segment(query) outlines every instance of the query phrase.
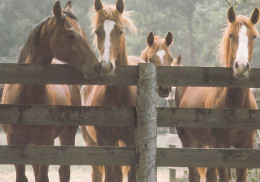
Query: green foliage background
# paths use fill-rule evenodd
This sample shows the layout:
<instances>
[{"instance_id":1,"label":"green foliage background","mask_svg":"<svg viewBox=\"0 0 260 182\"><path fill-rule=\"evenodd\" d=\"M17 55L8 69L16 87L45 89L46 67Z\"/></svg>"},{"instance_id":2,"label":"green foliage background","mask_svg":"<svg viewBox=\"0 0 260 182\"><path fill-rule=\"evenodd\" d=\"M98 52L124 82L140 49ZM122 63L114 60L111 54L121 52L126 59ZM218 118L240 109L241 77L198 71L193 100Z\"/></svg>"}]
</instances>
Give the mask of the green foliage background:
<instances>
[{"instance_id":1,"label":"green foliage background","mask_svg":"<svg viewBox=\"0 0 260 182\"><path fill-rule=\"evenodd\" d=\"M250 16L255 6L260 6L260 0L177 0L125 0L127 10L133 10L133 16L135 23L139 31L138 35L133 35L128 31L126 31L128 55L132 55L139 56L141 52L146 46L146 37L150 30L156 34L165 37L168 31L172 31L175 39L171 50L176 58L179 53L183 55L183 65L215 66L217 62L216 57L216 50L221 38L222 33L221 29L225 28L226 20L226 14L229 4L233 5L236 4L235 8L237 15L240 14ZM51 14L52 7L55 1L53 0L43 0L39 1L35 0L1 0L0 7L0 62L15 62L20 49L31 29L43 19ZM89 10L93 6L94 0L72 0L75 13L78 17L81 25L85 28L89 41L92 42L93 36L90 29ZM255 47L252 64L256 67L260 67L260 40L256 39ZM104 0L103 3L110 3L114 4L117 0ZM67 1L61 0L63 7Z\"/></svg>"}]
</instances>

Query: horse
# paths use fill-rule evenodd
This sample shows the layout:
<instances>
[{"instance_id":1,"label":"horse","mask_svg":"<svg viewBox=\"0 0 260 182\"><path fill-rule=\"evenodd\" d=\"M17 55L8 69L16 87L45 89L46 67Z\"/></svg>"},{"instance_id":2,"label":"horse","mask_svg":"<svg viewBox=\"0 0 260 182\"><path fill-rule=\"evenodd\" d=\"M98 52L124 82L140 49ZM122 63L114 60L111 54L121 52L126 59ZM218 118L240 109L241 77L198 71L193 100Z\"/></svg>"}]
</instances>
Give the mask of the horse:
<instances>
[{"instance_id":1,"label":"horse","mask_svg":"<svg viewBox=\"0 0 260 182\"><path fill-rule=\"evenodd\" d=\"M18 63L31 64L61 64L61 62L53 59L56 58L78 69L87 78L93 78L100 75L100 64L89 44L84 31L78 22L76 17L73 13L71 2L67 3L64 9L61 8L59 0L53 5L53 15L44 20L34 27L28 37L19 54ZM35 84L5 84L2 99L2 104L12 104L23 105L27 104L36 105L69 105L81 106L80 95L80 87L76 85L53 85L47 84L43 85ZM75 146L75 136L78 126L31 126L3 124L3 129L7 135L7 141L8 145L54 145L54 139L58 137L61 145ZM48 165L33 165L35 181L40 182L48 182ZM60 182L68 182L70 179L70 166L65 165L61 165L59 169ZM15 165L17 182L28 182L25 172L25 165Z\"/></svg>"},{"instance_id":2,"label":"horse","mask_svg":"<svg viewBox=\"0 0 260 182\"><path fill-rule=\"evenodd\" d=\"M158 66L180 66L182 60L181 55L178 56L176 60L171 53L170 47L172 44L174 40L173 36L171 32L168 32L165 38L161 38L160 36L154 36L153 32L150 32L147 37L146 42L147 40L147 46L141 53L140 58L144 60L148 63L153 63ZM168 97L172 89L171 87L167 87L159 86L157 91L160 97L164 98Z\"/></svg>"},{"instance_id":3,"label":"horse","mask_svg":"<svg viewBox=\"0 0 260 182\"><path fill-rule=\"evenodd\" d=\"M219 60L222 66L232 68L234 76L240 79L245 79L248 77L254 44L254 39L260 36L255 26L258 22L259 18L259 7L255 8L250 18L241 15L237 17L233 7L229 7L227 15L228 25L224 30L223 36L218 51ZM176 102L177 107L186 108L233 108L250 109L254 110L258 109L254 96L250 88L206 87L177 87ZM232 147L239 148L253 148L255 130L251 129L203 129L181 128L177 128L178 134L182 142L183 147L190 147L195 148L199 147L222 148L228 148ZM208 182L217 182L217 170L213 168L208 168L205 177ZM200 176L197 168L189 167L189 181L194 182L200 181ZM246 182L246 175L247 169L236 168L236 182ZM219 168L218 171L219 181L224 182L229 182L227 169L223 168Z\"/></svg>"},{"instance_id":4,"label":"horse","mask_svg":"<svg viewBox=\"0 0 260 182\"><path fill-rule=\"evenodd\" d=\"M138 65L138 63L146 63L138 57L131 56L127 56L125 34L124 29L125 25L131 32L135 33L137 29L133 23L131 17L130 12L124 9L125 6L123 0L117 0L116 5L105 5L99 0L95 0L94 7L91 12L93 13L92 18L92 27L95 34L94 42L100 53L101 74L115 75L117 71L117 67L123 65ZM81 89L81 104L84 106L136 106L136 86L124 86L88 85L84 85ZM106 128L94 126L80 126L82 134L87 146L135 146L135 127L128 127L124 128L120 127L112 127ZM130 170L122 170L117 167L107 166L92 166L92 181L96 182L103 181L112 182L127 181L135 181L135 167L131 166L130 173L127 172Z\"/></svg>"}]
</instances>

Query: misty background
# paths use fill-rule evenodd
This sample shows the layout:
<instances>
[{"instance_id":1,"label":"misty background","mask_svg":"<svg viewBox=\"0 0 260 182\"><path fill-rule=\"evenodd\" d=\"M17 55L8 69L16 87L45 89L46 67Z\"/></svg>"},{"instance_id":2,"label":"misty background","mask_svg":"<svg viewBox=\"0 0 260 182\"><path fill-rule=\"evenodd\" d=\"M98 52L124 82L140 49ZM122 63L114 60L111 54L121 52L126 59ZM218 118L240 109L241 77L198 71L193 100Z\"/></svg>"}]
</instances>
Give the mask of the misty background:
<instances>
[{"instance_id":1,"label":"misty background","mask_svg":"<svg viewBox=\"0 0 260 182\"><path fill-rule=\"evenodd\" d=\"M128 55L140 56L141 51L146 47L146 38L149 32L153 31L155 35L159 35L165 37L168 31L172 32L174 36L174 42L171 49L175 58L180 53L183 58L183 65L194 66L217 66L216 51L222 36L222 29L227 25L226 17L228 6L229 8L228 0L125 0L126 9L132 11L134 22L138 29L138 35L133 35L126 29L127 47ZM52 8L55 0L0 0L0 63L11 62L16 62L20 49L33 27L42 20L51 15ZM85 30L90 43L92 43L93 37L90 26L91 24L89 10L94 4L94 0L72 0L75 15L78 17L80 23ZM240 2L235 7L237 15L242 14L250 17L253 11L255 6L260 6L260 0L233 0L229 0L230 3ZM255 46L253 54L252 67L260 67L260 41L258 37L255 42ZM103 4L115 4L117 0L103 0ZM62 7L64 7L67 1L61 0ZM257 25L258 31L260 26Z\"/></svg>"}]
</instances>

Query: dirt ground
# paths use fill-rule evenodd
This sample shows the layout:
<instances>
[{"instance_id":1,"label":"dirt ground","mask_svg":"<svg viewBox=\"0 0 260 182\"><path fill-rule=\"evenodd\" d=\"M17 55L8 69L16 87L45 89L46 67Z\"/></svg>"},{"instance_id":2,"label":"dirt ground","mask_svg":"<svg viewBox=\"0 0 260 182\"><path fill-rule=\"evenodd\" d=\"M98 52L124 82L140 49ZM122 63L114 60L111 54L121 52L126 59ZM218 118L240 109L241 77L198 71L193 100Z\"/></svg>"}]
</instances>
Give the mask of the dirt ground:
<instances>
[{"instance_id":1,"label":"dirt ground","mask_svg":"<svg viewBox=\"0 0 260 182\"><path fill-rule=\"evenodd\" d=\"M71 166L71 178L70 182L90 182L91 180L91 166ZM15 180L15 170L13 165L0 165L0 182L14 182ZM157 171L157 181L160 182L169 182L169 169L167 168L158 168ZM57 182L59 181L58 168L60 166L50 166L49 172L49 176L50 182ZM166 135L160 135L157 140L158 144L158 147L167 147L167 142ZM27 167L26 165L26 175L29 181L30 182L34 182L34 177L32 167L28 165ZM76 138L76 146L85 146L85 144L82 138L80 133L77 133ZM6 135L2 132L0 132L0 145L6 145ZM59 140L55 140L55 145L59 145ZM179 177L182 177L182 173L178 173Z\"/></svg>"}]
</instances>

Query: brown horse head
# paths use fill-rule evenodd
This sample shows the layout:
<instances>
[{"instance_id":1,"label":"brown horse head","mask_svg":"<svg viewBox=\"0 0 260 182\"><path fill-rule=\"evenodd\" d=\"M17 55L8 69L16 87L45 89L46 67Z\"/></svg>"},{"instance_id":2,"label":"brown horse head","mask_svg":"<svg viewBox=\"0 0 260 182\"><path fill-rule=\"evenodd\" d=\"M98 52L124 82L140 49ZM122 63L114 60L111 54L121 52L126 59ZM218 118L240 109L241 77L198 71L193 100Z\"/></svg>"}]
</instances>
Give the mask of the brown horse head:
<instances>
[{"instance_id":1,"label":"brown horse head","mask_svg":"<svg viewBox=\"0 0 260 182\"><path fill-rule=\"evenodd\" d=\"M168 32L168 33L165 38L162 38L158 36L154 36L153 32L150 32L147 37L147 46L145 49L141 54L141 59L146 60L144 61L153 63L158 66L177 66L181 64L181 56L179 55L177 59L174 59L170 50L170 46L172 45L173 41L173 36L171 32ZM172 89L169 87L159 86L158 89L158 93L160 97L168 97L168 96Z\"/></svg>"},{"instance_id":2,"label":"brown horse head","mask_svg":"<svg viewBox=\"0 0 260 182\"><path fill-rule=\"evenodd\" d=\"M64 62L65 62L83 72L83 73L86 78L91 77L95 77L100 74L99 63L97 58L89 44L84 31L78 22L76 17L73 13L73 10L70 2L67 3L64 10L61 8L59 0L53 5L53 16L47 19L36 26L30 34L27 40L20 53L18 61L20 63L45 63L50 64L54 57Z\"/></svg>"},{"instance_id":3,"label":"brown horse head","mask_svg":"<svg viewBox=\"0 0 260 182\"><path fill-rule=\"evenodd\" d=\"M251 19L244 16L236 16L236 14L233 7L230 7L227 14L227 19L229 23L228 27L225 30L219 51L220 59L221 63L226 67L232 67L234 71L234 75L237 77L242 78L247 76L250 66L250 62L252 58L252 54L254 45L254 39L260 36L255 26L259 20L259 8L256 7L251 16Z\"/></svg>"},{"instance_id":4,"label":"brown horse head","mask_svg":"<svg viewBox=\"0 0 260 182\"><path fill-rule=\"evenodd\" d=\"M124 26L126 26L133 32L137 32L136 28L132 22L129 12L124 10L124 4L123 0L117 0L116 6L109 5L105 7L100 0L95 0L94 7L94 13L92 17L92 24L95 34L95 42L99 50L100 54L101 68L101 72L104 74L113 74L116 67L116 65L123 65L127 63L126 50L125 39Z\"/></svg>"}]
</instances>

